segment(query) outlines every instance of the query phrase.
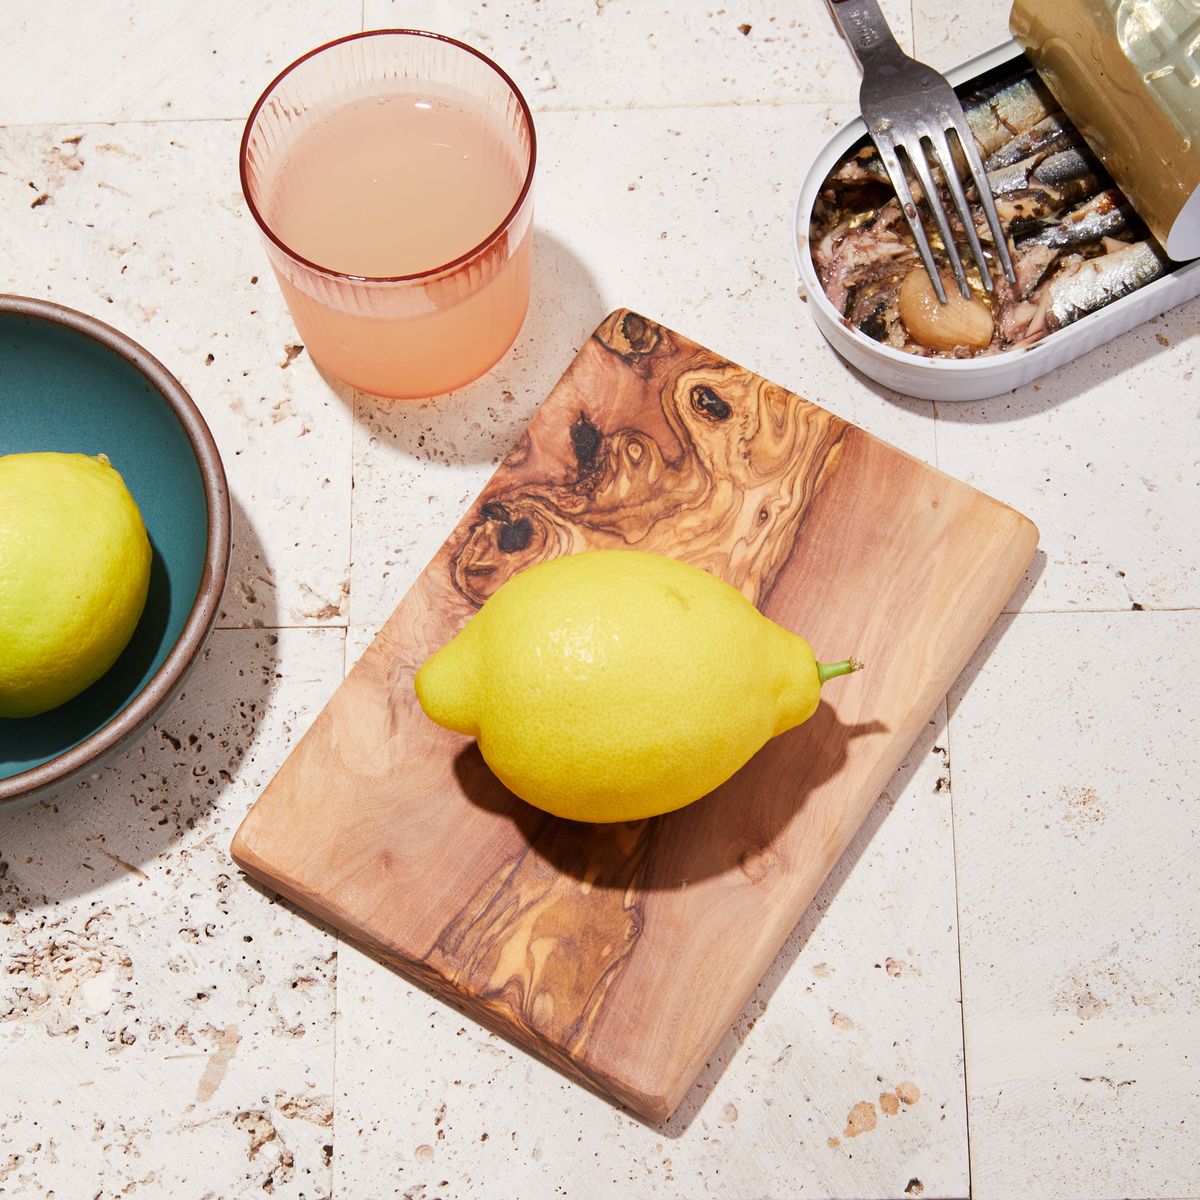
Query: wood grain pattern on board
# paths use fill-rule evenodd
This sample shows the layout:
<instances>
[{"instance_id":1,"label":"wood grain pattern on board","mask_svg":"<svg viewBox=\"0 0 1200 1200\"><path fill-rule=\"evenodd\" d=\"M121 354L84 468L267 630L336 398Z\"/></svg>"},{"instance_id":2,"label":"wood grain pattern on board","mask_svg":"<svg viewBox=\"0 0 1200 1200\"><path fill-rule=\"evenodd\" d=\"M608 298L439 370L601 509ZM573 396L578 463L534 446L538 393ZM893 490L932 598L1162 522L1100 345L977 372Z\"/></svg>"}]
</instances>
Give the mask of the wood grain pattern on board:
<instances>
[{"instance_id":1,"label":"wood grain pattern on board","mask_svg":"<svg viewBox=\"0 0 1200 1200\"><path fill-rule=\"evenodd\" d=\"M233 856L249 872L485 1022L651 1120L666 1118L678 1105L922 728L1000 611L1032 557L1038 532L1025 517L636 313L611 313L586 344L485 489L251 810L235 838ZM588 827L547 816L513 797L492 776L472 742L432 724L418 708L412 686L414 672L508 576L540 560L589 548L627 546L674 555L728 579L774 620L808 637L821 659L864 658L866 670L829 686L811 721L771 742L725 785L694 805L653 821Z\"/></svg>"}]
</instances>

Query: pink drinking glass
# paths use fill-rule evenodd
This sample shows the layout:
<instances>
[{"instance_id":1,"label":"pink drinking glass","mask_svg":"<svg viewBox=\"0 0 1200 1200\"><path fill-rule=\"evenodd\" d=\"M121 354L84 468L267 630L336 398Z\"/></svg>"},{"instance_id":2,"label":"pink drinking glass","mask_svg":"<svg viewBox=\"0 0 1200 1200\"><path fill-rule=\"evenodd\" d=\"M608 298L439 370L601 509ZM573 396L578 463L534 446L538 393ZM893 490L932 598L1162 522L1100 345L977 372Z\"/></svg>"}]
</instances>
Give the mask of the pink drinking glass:
<instances>
[{"instance_id":1,"label":"pink drinking glass","mask_svg":"<svg viewBox=\"0 0 1200 1200\"><path fill-rule=\"evenodd\" d=\"M241 143L240 170L243 193L264 237L265 249L298 331L316 364L355 388L390 397L425 398L461 387L487 372L513 344L524 318L529 300L536 135L529 107L511 78L481 52L446 36L401 28L352 35L316 48L286 68L267 88L249 115ZM313 127L345 116L397 98L407 102L410 95L421 97L415 107L441 106L469 112L488 139L480 156L503 157L512 179L510 208L482 240L475 234L436 265L397 275L376 270L370 259L370 228L351 229L367 257L351 271L330 266L304 238L281 234L280 214L303 188L328 183L311 156L304 160L296 148L306 134L324 137L336 172L338 150L355 131L327 136ZM401 172L405 159L393 157L386 167ZM382 163L390 147L377 144Z\"/></svg>"}]
</instances>

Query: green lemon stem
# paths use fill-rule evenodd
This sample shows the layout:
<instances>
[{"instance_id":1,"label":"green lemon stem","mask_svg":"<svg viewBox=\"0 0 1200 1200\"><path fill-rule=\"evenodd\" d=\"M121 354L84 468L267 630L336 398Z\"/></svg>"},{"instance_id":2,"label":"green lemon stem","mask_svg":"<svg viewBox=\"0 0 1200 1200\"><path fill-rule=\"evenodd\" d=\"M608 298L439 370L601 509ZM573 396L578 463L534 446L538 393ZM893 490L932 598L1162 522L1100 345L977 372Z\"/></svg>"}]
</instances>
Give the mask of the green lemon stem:
<instances>
[{"instance_id":1,"label":"green lemon stem","mask_svg":"<svg viewBox=\"0 0 1200 1200\"><path fill-rule=\"evenodd\" d=\"M863 663L854 657L837 663L817 663L819 681L822 685L829 679L854 672L863 669Z\"/></svg>"}]
</instances>

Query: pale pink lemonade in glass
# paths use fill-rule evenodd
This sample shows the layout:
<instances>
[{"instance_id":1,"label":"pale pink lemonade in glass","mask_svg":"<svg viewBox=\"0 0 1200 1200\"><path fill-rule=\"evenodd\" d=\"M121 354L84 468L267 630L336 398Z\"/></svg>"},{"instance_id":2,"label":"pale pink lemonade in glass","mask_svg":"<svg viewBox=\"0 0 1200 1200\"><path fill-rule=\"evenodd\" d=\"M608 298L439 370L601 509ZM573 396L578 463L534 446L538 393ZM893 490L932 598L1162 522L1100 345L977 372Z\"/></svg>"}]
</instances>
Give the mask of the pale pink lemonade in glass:
<instances>
[{"instance_id":1,"label":"pale pink lemonade in glass","mask_svg":"<svg viewBox=\"0 0 1200 1200\"><path fill-rule=\"evenodd\" d=\"M243 143L243 179L248 200L268 239L267 251L299 332L313 359L326 371L364 390L392 396L425 397L451 390L481 376L503 355L518 334L529 300L533 131L527 108L506 75L476 52L436 35L391 31L343 39L299 61L272 85L252 114ZM331 52L344 56L332 80L313 75L319 58ZM377 44L382 38L398 61L394 63Z\"/></svg>"}]
</instances>

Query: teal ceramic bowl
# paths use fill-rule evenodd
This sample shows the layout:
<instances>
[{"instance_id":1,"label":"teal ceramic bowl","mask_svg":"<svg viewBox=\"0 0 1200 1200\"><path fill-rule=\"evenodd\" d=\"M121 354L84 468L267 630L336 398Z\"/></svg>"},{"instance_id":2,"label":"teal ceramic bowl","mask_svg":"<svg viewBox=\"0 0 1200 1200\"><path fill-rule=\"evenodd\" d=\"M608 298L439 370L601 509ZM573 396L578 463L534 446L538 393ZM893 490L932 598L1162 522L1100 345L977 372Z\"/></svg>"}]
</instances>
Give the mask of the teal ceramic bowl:
<instances>
[{"instance_id":1,"label":"teal ceramic bowl","mask_svg":"<svg viewBox=\"0 0 1200 1200\"><path fill-rule=\"evenodd\" d=\"M151 724L177 694L187 673L198 659L215 620L227 572L230 548L230 512L226 478L215 443L198 409L181 385L155 358L122 333L84 314L42 300L0 295L0 454L40 451L104 453L120 471L143 516L154 553L147 605L131 642L111 670L91 688L58 709L34 718L0 718L0 808L24 805L94 771Z\"/></svg>"}]
</instances>

